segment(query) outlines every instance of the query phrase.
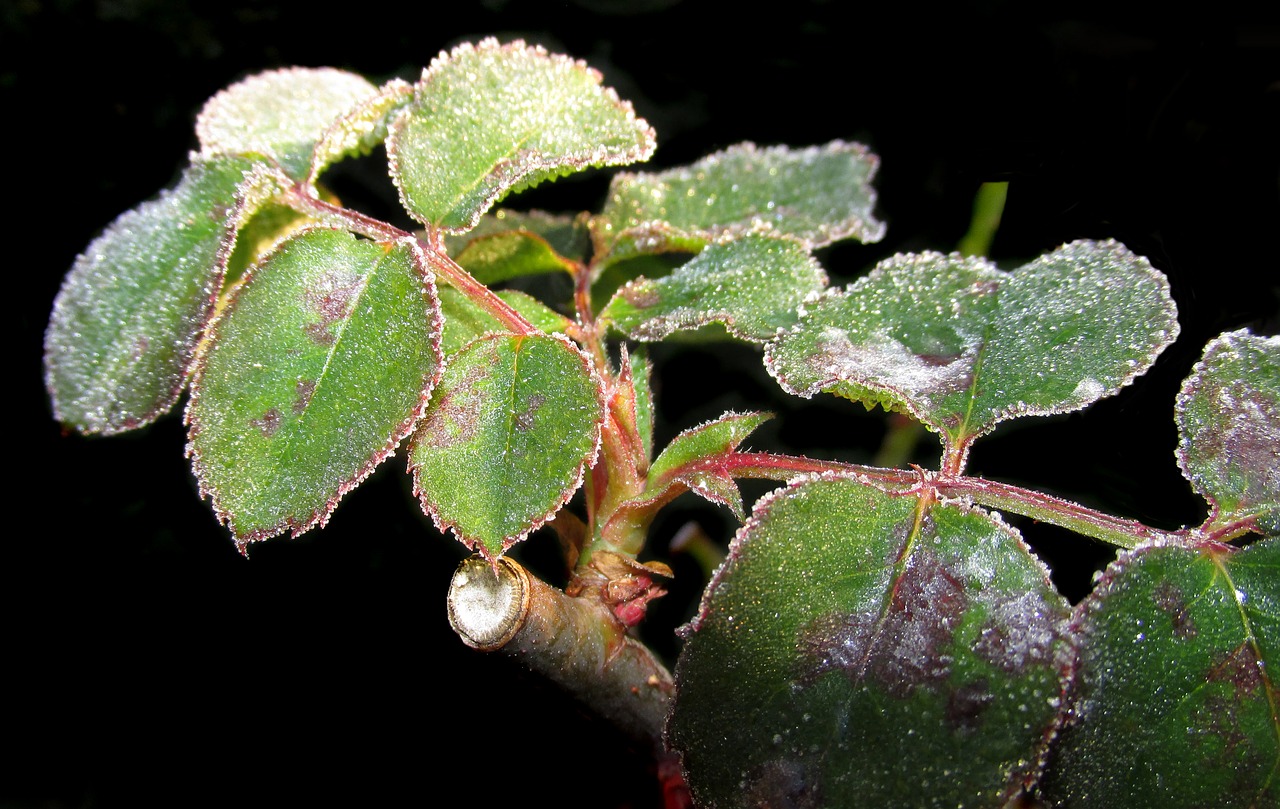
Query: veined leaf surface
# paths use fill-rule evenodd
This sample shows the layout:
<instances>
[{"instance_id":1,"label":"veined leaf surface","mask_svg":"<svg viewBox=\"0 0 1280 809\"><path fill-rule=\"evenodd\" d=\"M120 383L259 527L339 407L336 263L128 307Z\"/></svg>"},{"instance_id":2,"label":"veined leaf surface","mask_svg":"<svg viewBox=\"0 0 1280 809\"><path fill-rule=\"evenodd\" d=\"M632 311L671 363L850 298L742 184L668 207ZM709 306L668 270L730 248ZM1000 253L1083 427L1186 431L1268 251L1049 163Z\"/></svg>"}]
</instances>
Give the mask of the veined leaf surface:
<instances>
[{"instance_id":1,"label":"veined leaf surface","mask_svg":"<svg viewBox=\"0 0 1280 809\"><path fill-rule=\"evenodd\" d=\"M629 372L625 378L632 388L631 396L634 402L637 433L643 442L645 458L651 458L653 451L653 427L655 408L651 378L653 369L644 346L639 346L624 355L629 365Z\"/></svg>"},{"instance_id":2,"label":"veined leaf surface","mask_svg":"<svg viewBox=\"0 0 1280 809\"><path fill-rule=\"evenodd\" d=\"M654 461L650 467L645 497L657 496L678 480L707 499L728 506L740 520L745 518L741 496L731 474L727 470L715 468L689 469L689 465L700 460L711 460L736 450L747 437L772 416L766 412L737 413L729 412L716 419L685 431L674 438Z\"/></svg>"},{"instance_id":3,"label":"veined leaf surface","mask_svg":"<svg viewBox=\"0 0 1280 809\"><path fill-rule=\"evenodd\" d=\"M1049 795L1063 807L1123 806L1180 809L1208 806L1243 809L1276 805L1280 794L1280 721L1275 673L1280 667L1280 539L1272 537L1240 550L1224 546L1188 547L1148 546L1123 554L1107 571L1093 593L1078 606L1076 620L1081 646L1071 720L1057 743L1046 786Z\"/></svg>"},{"instance_id":4,"label":"veined leaf surface","mask_svg":"<svg viewBox=\"0 0 1280 809\"><path fill-rule=\"evenodd\" d=\"M202 488L241 545L289 530L295 536L327 520L341 496L360 482L407 436L421 414L441 363L438 307L433 280L414 240L382 245L341 231L311 229L291 238L246 276L211 329L209 342L197 363L187 417L191 427L188 450Z\"/></svg>"},{"instance_id":5,"label":"veined leaf surface","mask_svg":"<svg viewBox=\"0 0 1280 809\"><path fill-rule=\"evenodd\" d=\"M686 166L656 173L622 173L614 178L604 210L590 221L599 263L608 263L639 254L674 250L693 252L718 237L763 231L794 238L812 249L850 236L869 243L884 238L885 225L874 217L875 193L871 184L880 160L860 144L835 141L823 146L795 149L783 146L760 148L750 142L737 145Z\"/></svg>"},{"instance_id":6,"label":"veined leaf surface","mask_svg":"<svg viewBox=\"0 0 1280 809\"><path fill-rule=\"evenodd\" d=\"M576 262L586 262L589 240L585 229L575 217L555 216L540 212L517 212L503 209L481 217L476 227L464 234L448 236L445 241L451 256L478 281L488 285L527 275L552 272L573 273Z\"/></svg>"},{"instance_id":7,"label":"veined leaf surface","mask_svg":"<svg viewBox=\"0 0 1280 809\"><path fill-rule=\"evenodd\" d=\"M891 496L850 479L832 476L799 482L761 499L706 592L677 664L677 697L667 729L669 743L680 753L696 803L709 807L1003 807L1036 772L1060 715L1061 671L1071 654L1065 631L1068 607L1014 531L985 512L951 505L924 506L915 495Z\"/></svg>"},{"instance_id":8,"label":"veined leaf surface","mask_svg":"<svg viewBox=\"0 0 1280 809\"><path fill-rule=\"evenodd\" d=\"M493 560L552 516L580 486L586 465L596 456L603 414L601 386L585 355L565 338L553 335L492 334L475 340L452 357L412 444L410 466L423 508L443 530L451 528L460 541Z\"/></svg>"},{"instance_id":9,"label":"veined leaf surface","mask_svg":"<svg viewBox=\"0 0 1280 809\"><path fill-rule=\"evenodd\" d=\"M292 179L301 180L310 174L313 151L326 132L342 115L361 103L367 103L379 93L378 88L359 75L331 68L308 68L292 67L253 75L219 92L206 103L197 119L197 130L203 158L256 152L273 158Z\"/></svg>"},{"instance_id":10,"label":"veined leaf surface","mask_svg":"<svg viewBox=\"0 0 1280 809\"><path fill-rule=\"evenodd\" d=\"M404 206L422 223L458 234L474 227L481 215L508 193L585 168L625 164L648 158L655 146L653 130L613 90L602 86L602 76L584 63L518 41L505 45L488 38L476 45L465 44L435 58L416 86L414 100L394 121L388 144L391 173L398 186Z\"/></svg>"},{"instance_id":11,"label":"veined leaf surface","mask_svg":"<svg viewBox=\"0 0 1280 809\"><path fill-rule=\"evenodd\" d=\"M1178 452L1179 465L1195 490L1213 506L1212 523L1221 524L1250 518L1263 533L1280 534L1280 337L1261 338L1244 330L1223 334L1209 343L1201 360L1183 386L1177 402L1176 418L1181 436Z\"/></svg>"},{"instance_id":12,"label":"veined leaf surface","mask_svg":"<svg viewBox=\"0 0 1280 809\"><path fill-rule=\"evenodd\" d=\"M507 331L502 323L455 288L444 286L438 289L444 322L442 348L446 356L451 356L476 338L489 333ZM535 327L547 333L562 332L572 323L569 319L551 309L536 299L518 290L502 290L495 293Z\"/></svg>"},{"instance_id":13,"label":"veined leaf surface","mask_svg":"<svg viewBox=\"0 0 1280 809\"><path fill-rule=\"evenodd\" d=\"M655 279L637 278L618 291L599 317L633 339L657 341L678 330L698 328L713 323L723 323L732 335L761 343L796 322L801 303L827 286L827 275L805 247L792 239L758 235L750 235L710 246L665 277Z\"/></svg>"},{"instance_id":14,"label":"veined leaf surface","mask_svg":"<svg viewBox=\"0 0 1280 809\"><path fill-rule=\"evenodd\" d=\"M77 258L55 302L45 340L45 378L52 397L55 419L86 433L116 433L149 423L173 406L186 383L186 376L199 336L213 308L227 260L235 244L237 224L231 215L244 174L256 164L253 158L241 157L195 162L175 188L119 217Z\"/></svg>"},{"instance_id":15,"label":"veined leaf surface","mask_svg":"<svg viewBox=\"0 0 1280 809\"><path fill-rule=\"evenodd\" d=\"M327 127L314 146L311 162L309 182L313 184L320 173L334 163L347 157L367 154L386 140L393 117L412 97L412 86L402 80L394 79L378 89L375 95L359 97L354 106Z\"/></svg>"},{"instance_id":16,"label":"veined leaf surface","mask_svg":"<svg viewBox=\"0 0 1280 809\"><path fill-rule=\"evenodd\" d=\"M961 470L971 442L1002 421L1022 415L1046 415L1079 409L1115 391L1146 371L1179 331L1167 281L1145 261L1114 241L1070 243L1012 272L1003 272L984 259L932 253L896 256L880 263L867 277L810 305L796 327L780 335L766 350L766 365L785 390L806 397L824 391L910 413L942 436L953 472Z\"/></svg>"}]
</instances>

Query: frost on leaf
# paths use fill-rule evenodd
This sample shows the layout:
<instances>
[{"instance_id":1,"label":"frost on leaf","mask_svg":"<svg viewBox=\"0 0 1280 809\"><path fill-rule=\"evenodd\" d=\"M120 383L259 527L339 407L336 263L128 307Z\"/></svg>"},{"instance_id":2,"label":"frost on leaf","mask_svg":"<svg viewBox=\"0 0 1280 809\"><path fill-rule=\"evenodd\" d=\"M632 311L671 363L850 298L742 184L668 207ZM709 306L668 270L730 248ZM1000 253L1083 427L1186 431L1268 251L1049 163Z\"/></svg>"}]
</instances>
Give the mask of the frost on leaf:
<instances>
[{"instance_id":1,"label":"frost on leaf","mask_svg":"<svg viewBox=\"0 0 1280 809\"><path fill-rule=\"evenodd\" d=\"M1176 312L1165 279L1145 261L1114 241L1071 243L1011 272L1003 272L984 259L932 253L894 256L844 290L807 305L798 325L780 336L766 350L766 365L786 390L805 397L824 391L910 413L942 436L948 454L961 466L971 442L1004 420L1023 415L1046 415L1079 409L1131 382L1150 367L1156 357L1177 336Z\"/></svg>"},{"instance_id":2,"label":"frost on leaf","mask_svg":"<svg viewBox=\"0 0 1280 809\"><path fill-rule=\"evenodd\" d=\"M390 169L404 205L420 222L459 234L475 226L480 216L506 194L589 167L621 165L649 158L654 148L654 132L612 89L602 86L602 76L584 63L517 41L504 45L488 38L477 45L464 44L435 58L415 87L413 101L395 118L388 143Z\"/></svg>"},{"instance_id":3,"label":"frost on leaf","mask_svg":"<svg viewBox=\"0 0 1280 809\"><path fill-rule=\"evenodd\" d=\"M734 450L771 415L766 413L739 413L729 412L716 419L685 431L674 438L650 466L647 485L643 497L648 500L664 495L673 485L680 483L707 499L728 506L740 520L745 518L741 496L729 470L715 462Z\"/></svg>"},{"instance_id":4,"label":"frost on leaf","mask_svg":"<svg viewBox=\"0 0 1280 809\"><path fill-rule=\"evenodd\" d=\"M434 286L422 251L412 239L382 245L335 230L309 229L291 238L247 274L210 330L210 339L197 362L187 414L190 430L188 449L201 488L241 545L289 530L294 536L326 522L341 497L366 477L408 435L421 414L440 367L440 321Z\"/></svg>"},{"instance_id":5,"label":"frost on leaf","mask_svg":"<svg viewBox=\"0 0 1280 809\"><path fill-rule=\"evenodd\" d=\"M584 353L566 339L556 335L525 336L495 333L475 340L452 357L420 426L412 439L410 467L422 506L442 530L451 529L462 543L493 560L553 516L581 485L585 469L596 455L603 416L601 385Z\"/></svg>"},{"instance_id":6,"label":"frost on leaf","mask_svg":"<svg viewBox=\"0 0 1280 809\"><path fill-rule=\"evenodd\" d=\"M309 182L313 184L320 173L329 166L346 157L367 154L387 138L390 119L412 98L412 86L396 78L377 90L376 95L363 98L340 118L329 125L314 147L311 164Z\"/></svg>"},{"instance_id":7,"label":"frost on leaf","mask_svg":"<svg viewBox=\"0 0 1280 809\"><path fill-rule=\"evenodd\" d=\"M487 334L507 331L506 327L496 318L456 288L445 286L439 290L441 309L444 319L442 347L446 357L456 353L473 340ZM571 321L531 296L517 290L500 290L496 294L538 330L549 333L563 332L571 325Z\"/></svg>"},{"instance_id":8,"label":"frost on leaf","mask_svg":"<svg viewBox=\"0 0 1280 809\"><path fill-rule=\"evenodd\" d=\"M795 323L801 303L827 286L826 274L804 246L792 239L761 235L750 235L712 245L665 277L657 279L637 278L620 289L602 312L600 318L628 336L638 340L657 341L678 330L693 329L719 322L737 338L762 342Z\"/></svg>"},{"instance_id":9,"label":"frost on leaf","mask_svg":"<svg viewBox=\"0 0 1280 809\"><path fill-rule=\"evenodd\" d=\"M1073 625L1081 643L1072 697L1072 718L1057 741L1044 788L1054 805L1088 806L1241 807L1275 806L1280 795L1280 725L1275 678L1280 662L1280 542L1272 537L1240 550L1220 545L1197 548L1148 545L1124 554L1108 568L1093 593L1077 607Z\"/></svg>"},{"instance_id":10,"label":"frost on leaf","mask_svg":"<svg viewBox=\"0 0 1280 809\"><path fill-rule=\"evenodd\" d=\"M1176 418L1180 434L1178 463L1195 490L1209 501L1214 510L1209 519L1214 525L1249 519L1264 533L1280 533L1280 337L1257 337L1245 330L1223 334L1209 343L1201 360L1184 383L1177 401Z\"/></svg>"},{"instance_id":11,"label":"frost on leaf","mask_svg":"<svg viewBox=\"0 0 1280 809\"><path fill-rule=\"evenodd\" d=\"M978 510L938 505L923 508L915 496L891 496L847 478L828 476L798 482L759 501L706 592L677 665L677 698L667 730L668 742L681 753L696 803L709 806L748 807L797 779L816 806L913 806L925 795L935 806L1001 807L1036 773L1061 714L1062 671L1072 652L1066 633L1067 603L1051 588L1044 568L1009 527Z\"/></svg>"},{"instance_id":12,"label":"frost on leaf","mask_svg":"<svg viewBox=\"0 0 1280 809\"><path fill-rule=\"evenodd\" d=\"M646 459L652 457L653 447L653 426L655 410L651 378L654 370L644 346L639 346L633 351L628 352L624 343L623 356L626 360L622 380L630 389L630 397L634 403L635 422L636 430L644 446L644 455Z\"/></svg>"},{"instance_id":13,"label":"frost on leaf","mask_svg":"<svg viewBox=\"0 0 1280 809\"><path fill-rule=\"evenodd\" d=\"M489 285L527 275L552 272L573 273L577 264L586 262L589 243L585 229L575 217L553 215L538 211L522 212L500 209L482 217L475 228L462 235L449 235L445 241L450 256L480 282Z\"/></svg>"},{"instance_id":14,"label":"frost on leaf","mask_svg":"<svg viewBox=\"0 0 1280 809\"><path fill-rule=\"evenodd\" d=\"M239 216L247 216L264 199L236 202L245 173L256 164L244 157L198 161L188 168L178 186L118 217L76 260L57 297L45 337L45 373L56 419L85 433L116 433L146 424L170 409L185 386L188 367L221 285L224 269L235 244Z\"/></svg>"},{"instance_id":15,"label":"frost on leaf","mask_svg":"<svg viewBox=\"0 0 1280 809\"><path fill-rule=\"evenodd\" d=\"M794 238L811 249L850 237L869 243L883 239L885 225L874 217L875 193L871 184L880 160L860 144L835 141L825 145L795 150L784 146L761 148L749 143L738 144L690 165L658 173L624 173L614 178L604 211L590 222L599 262L607 263L639 254L676 250L694 252L717 237L763 231Z\"/></svg>"},{"instance_id":16,"label":"frost on leaf","mask_svg":"<svg viewBox=\"0 0 1280 809\"><path fill-rule=\"evenodd\" d=\"M309 175L314 148L337 119L359 104L368 103L379 93L378 88L356 74L330 68L294 68L258 73L219 92L206 103L197 119L197 132L203 157L257 153L273 158L290 177L301 180Z\"/></svg>"}]
</instances>

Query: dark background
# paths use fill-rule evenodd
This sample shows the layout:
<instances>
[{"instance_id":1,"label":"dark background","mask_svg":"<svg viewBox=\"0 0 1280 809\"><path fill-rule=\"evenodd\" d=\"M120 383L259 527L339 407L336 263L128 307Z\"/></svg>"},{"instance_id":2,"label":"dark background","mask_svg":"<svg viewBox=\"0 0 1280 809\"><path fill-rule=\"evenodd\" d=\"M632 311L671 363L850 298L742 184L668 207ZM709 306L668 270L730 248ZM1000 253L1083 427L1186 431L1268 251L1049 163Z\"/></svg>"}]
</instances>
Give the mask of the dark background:
<instances>
[{"instance_id":1,"label":"dark background","mask_svg":"<svg viewBox=\"0 0 1280 809\"><path fill-rule=\"evenodd\" d=\"M176 414L136 434L101 440L61 434L42 389L41 338L53 298L75 255L114 217L172 182L194 143L192 120L206 97L248 73L291 64L344 67L378 80L414 77L441 49L486 35L524 38L589 61L658 130L654 169L681 164L742 140L807 145L839 138L865 141L881 156L880 211L890 227L882 244L832 247L820 256L838 284L899 250L951 250L966 228L974 190L985 180L1010 180L1009 206L991 255L1009 268L1075 238L1117 238L1169 276L1184 332L1149 375L1085 413L1008 426L974 448L971 472L1058 493L1165 528L1200 521L1204 511L1174 466L1173 396L1207 340L1228 328L1278 332L1280 26L1228 14L1116 13L1113 3L1071 4L1070 16L995 1L941 14L808 0L779 3L769 14L676 0L415 4L415 11L368 1L334 14L313 3L12 0L0 8L0 71L11 370L7 519L0 579L0 808L439 802L459 789L483 806L537 796L588 806L656 806L644 755L515 664L466 650L446 626L443 594L462 549L422 518L397 458L343 502L327 529L257 545L245 561L195 492ZM758 350L738 346L722 354L680 347L659 350L661 440L730 408L766 407L781 413L751 445L865 462L879 441L884 419L842 401L789 401L761 371ZM728 515L683 499L655 525L653 553L677 566L676 592L656 606L647 637L669 657L678 649L671 630L691 616L702 581L693 564L665 552L672 533L691 518L724 543L735 529ZM1078 599L1109 554L1095 543L1035 524L1022 526L1067 594ZM397 215L384 165L343 165L331 179L347 203L381 216ZM509 202L558 209L596 208L608 177L599 171ZM524 550L532 564L546 564L551 540L537 534ZM921 461L937 466L931 437Z\"/></svg>"}]
</instances>

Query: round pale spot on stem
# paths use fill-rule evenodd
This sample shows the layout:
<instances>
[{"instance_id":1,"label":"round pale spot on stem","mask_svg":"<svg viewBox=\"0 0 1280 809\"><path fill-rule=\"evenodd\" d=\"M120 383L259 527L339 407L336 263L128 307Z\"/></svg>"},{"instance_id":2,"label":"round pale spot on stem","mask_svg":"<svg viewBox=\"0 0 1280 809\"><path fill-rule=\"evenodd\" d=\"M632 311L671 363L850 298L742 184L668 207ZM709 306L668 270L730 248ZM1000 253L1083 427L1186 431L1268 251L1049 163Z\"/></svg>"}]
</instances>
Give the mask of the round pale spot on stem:
<instances>
[{"instance_id":1,"label":"round pale spot on stem","mask_svg":"<svg viewBox=\"0 0 1280 809\"><path fill-rule=\"evenodd\" d=\"M529 576L523 568L504 558L493 568L479 556L466 559L458 567L451 582L448 598L448 614L451 626L467 646L484 651L493 651L506 645L523 625L529 609Z\"/></svg>"}]
</instances>

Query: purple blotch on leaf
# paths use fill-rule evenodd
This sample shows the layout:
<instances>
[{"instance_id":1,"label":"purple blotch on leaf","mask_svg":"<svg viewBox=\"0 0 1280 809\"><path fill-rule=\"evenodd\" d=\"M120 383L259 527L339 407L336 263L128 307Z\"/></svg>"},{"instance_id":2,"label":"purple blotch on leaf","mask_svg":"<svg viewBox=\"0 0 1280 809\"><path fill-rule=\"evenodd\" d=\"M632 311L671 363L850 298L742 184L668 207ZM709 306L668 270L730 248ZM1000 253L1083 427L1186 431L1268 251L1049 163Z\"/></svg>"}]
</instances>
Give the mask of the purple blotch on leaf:
<instances>
[{"instance_id":1,"label":"purple blotch on leaf","mask_svg":"<svg viewBox=\"0 0 1280 809\"><path fill-rule=\"evenodd\" d=\"M1061 622L1046 610L1043 602L1035 592L993 594L988 609L988 615L973 650L983 660L1007 674L1023 675L1028 667L1041 667L1054 664L1055 648L1062 636Z\"/></svg>"},{"instance_id":2,"label":"purple blotch on leaf","mask_svg":"<svg viewBox=\"0 0 1280 809\"><path fill-rule=\"evenodd\" d=\"M314 287L310 287L304 291L305 300L309 308L320 318L319 322L308 323L304 327L308 337L318 344L324 346L331 345L335 339L330 329L332 324L346 318L350 311L351 304L362 288L362 278L356 274L332 271L325 274Z\"/></svg>"},{"instance_id":3,"label":"purple blotch on leaf","mask_svg":"<svg viewBox=\"0 0 1280 809\"><path fill-rule=\"evenodd\" d=\"M281 415L278 409L273 407L264 413L261 418L250 420L250 424L260 430L265 437L271 437L278 429L281 423Z\"/></svg>"},{"instance_id":4,"label":"purple blotch on leaf","mask_svg":"<svg viewBox=\"0 0 1280 809\"><path fill-rule=\"evenodd\" d=\"M950 690L945 713L946 722L952 730L963 733L975 730L981 725L982 716L995 698L986 679L980 678L972 682L964 684Z\"/></svg>"},{"instance_id":5,"label":"purple blotch on leaf","mask_svg":"<svg viewBox=\"0 0 1280 809\"><path fill-rule=\"evenodd\" d=\"M808 684L830 671L842 671L855 683L870 678L888 693L899 698L906 698L918 687L938 687L950 676L952 656L946 652L969 602L962 581L933 554L919 549L910 556L894 588L883 616L873 611L819 616L801 631L798 645L802 661L801 683Z\"/></svg>"},{"instance_id":6,"label":"purple blotch on leaf","mask_svg":"<svg viewBox=\"0 0 1280 809\"><path fill-rule=\"evenodd\" d=\"M1218 766L1217 759L1236 760L1237 754L1242 748L1249 750L1249 737L1241 726L1238 710L1238 702L1218 694L1214 694L1207 697L1193 709L1187 733L1203 752L1206 766Z\"/></svg>"},{"instance_id":7,"label":"purple blotch on leaf","mask_svg":"<svg viewBox=\"0 0 1280 809\"><path fill-rule=\"evenodd\" d=\"M1190 639L1197 636L1198 630L1193 618L1189 613L1187 602L1180 589L1172 583L1166 580L1161 582L1155 587L1154 595L1156 606L1170 618L1174 636L1181 639Z\"/></svg>"},{"instance_id":8,"label":"purple blotch on leaf","mask_svg":"<svg viewBox=\"0 0 1280 809\"><path fill-rule=\"evenodd\" d=\"M299 379L296 384L296 397L292 409L294 414L300 415L304 412L316 388L316 380Z\"/></svg>"},{"instance_id":9,"label":"purple blotch on leaf","mask_svg":"<svg viewBox=\"0 0 1280 809\"><path fill-rule=\"evenodd\" d=\"M522 432L527 432L533 428L535 416L537 412L546 401L546 396L540 393L536 393L531 396L527 407L523 412L516 414L514 421L516 429Z\"/></svg>"},{"instance_id":10,"label":"purple blotch on leaf","mask_svg":"<svg viewBox=\"0 0 1280 809\"><path fill-rule=\"evenodd\" d=\"M1259 660L1252 644L1246 642L1241 644L1210 670L1207 678L1208 682L1225 682L1234 685L1237 699L1246 698L1263 686L1263 676Z\"/></svg>"},{"instance_id":11,"label":"purple blotch on leaf","mask_svg":"<svg viewBox=\"0 0 1280 809\"><path fill-rule=\"evenodd\" d=\"M783 809L811 809L823 805L819 788L820 781L803 763L782 759L773 759L754 767L745 777L744 795L747 806Z\"/></svg>"},{"instance_id":12,"label":"purple blotch on leaf","mask_svg":"<svg viewBox=\"0 0 1280 809\"><path fill-rule=\"evenodd\" d=\"M477 365L467 369L464 377L458 384L441 392L438 401L429 408L420 428L417 439L428 446L439 448L447 448L470 441L478 431L484 397L478 387L488 377L484 369Z\"/></svg>"}]
</instances>

